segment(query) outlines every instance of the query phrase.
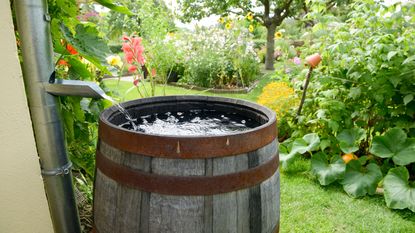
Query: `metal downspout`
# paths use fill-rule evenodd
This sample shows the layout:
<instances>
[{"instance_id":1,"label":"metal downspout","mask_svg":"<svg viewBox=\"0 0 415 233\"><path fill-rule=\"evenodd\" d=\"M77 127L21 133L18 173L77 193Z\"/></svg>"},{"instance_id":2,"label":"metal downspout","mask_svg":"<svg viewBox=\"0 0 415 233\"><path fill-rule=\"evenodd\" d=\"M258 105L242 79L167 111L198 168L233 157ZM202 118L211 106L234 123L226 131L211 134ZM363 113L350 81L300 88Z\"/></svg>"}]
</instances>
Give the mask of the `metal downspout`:
<instances>
[{"instance_id":1,"label":"metal downspout","mask_svg":"<svg viewBox=\"0 0 415 233\"><path fill-rule=\"evenodd\" d=\"M26 90L35 137L45 188L54 229L56 233L81 233L78 213L72 183L72 177L70 168L71 164L68 158L65 145L63 130L59 116L56 100L54 96L46 92L45 87L48 83L49 78L54 70L52 43L50 31L50 18L47 12L47 0L15 0L14 5L21 44L23 59L23 71Z\"/></svg>"}]
</instances>

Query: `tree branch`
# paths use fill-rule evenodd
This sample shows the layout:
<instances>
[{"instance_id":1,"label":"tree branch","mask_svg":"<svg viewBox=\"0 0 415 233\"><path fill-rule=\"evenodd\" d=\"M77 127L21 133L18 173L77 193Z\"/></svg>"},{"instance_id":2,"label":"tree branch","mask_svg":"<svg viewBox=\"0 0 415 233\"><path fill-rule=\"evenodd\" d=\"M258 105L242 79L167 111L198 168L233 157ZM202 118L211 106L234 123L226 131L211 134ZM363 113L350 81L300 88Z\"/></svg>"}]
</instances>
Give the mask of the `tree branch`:
<instances>
[{"instance_id":1,"label":"tree branch","mask_svg":"<svg viewBox=\"0 0 415 233\"><path fill-rule=\"evenodd\" d=\"M245 16L250 12L253 14L254 19L262 24L264 24L264 22L260 15L251 11L249 8L244 8L240 3L236 5L238 6L237 7L242 10L241 12L237 12L229 9L228 12L238 15Z\"/></svg>"},{"instance_id":2,"label":"tree branch","mask_svg":"<svg viewBox=\"0 0 415 233\"><path fill-rule=\"evenodd\" d=\"M269 18L270 9L270 5L269 0L263 0L265 1L260 1L263 3L264 7L264 17Z\"/></svg>"},{"instance_id":3,"label":"tree branch","mask_svg":"<svg viewBox=\"0 0 415 233\"><path fill-rule=\"evenodd\" d=\"M283 22L281 21L286 18L289 14L290 7L293 1L294 0L289 0L280 8L276 7L274 10L274 15L272 19L277 22L279 21Z\"/></svg>"}]
</instances>

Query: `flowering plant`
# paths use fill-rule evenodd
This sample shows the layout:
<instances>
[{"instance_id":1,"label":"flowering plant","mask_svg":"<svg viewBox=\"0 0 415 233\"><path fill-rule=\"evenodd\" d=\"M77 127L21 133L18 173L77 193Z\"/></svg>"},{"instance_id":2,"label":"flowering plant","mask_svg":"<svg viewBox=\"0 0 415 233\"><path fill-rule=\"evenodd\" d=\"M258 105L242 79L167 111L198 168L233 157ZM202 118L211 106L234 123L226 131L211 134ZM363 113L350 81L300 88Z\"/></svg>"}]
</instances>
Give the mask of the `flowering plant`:
<instances>
[{"instance_id":1,"label":"flowering plant","mask_svg":"<svg viewBox=\"0 0 415 233\"><path fill-rule=\"evenodd\" d=\"M185 77L180 81L199 86L210 87L221 87L248 86L255 78L259 71L259 65L260 61L254 49L254 44L252 39L252 35L247 28L243 27L236 23L234 23L232 28L228 29L222 25L206 29L204 28L197 28L195 32L186 35L186 41L182 41L180 46L185 52L184 60L186 65L186 70Z\"/></svg>"},{"instance_id":2,"label":"flowering plant","mask_svg":"<svg viewBox=\"0 0 415 233\"><path fill-rule=\"evenodd\" d=\"M154 96L155 88L154 78L155 74L155 70L153 68L152 72L148 72L146 65L146 60L144 56L144 47L142 44L142 38L134 36L128 37L130 36L123 36L122 50L124 54L124 58L128 65L128 69L129 73L133 74L133 87L128 90L127 92L135 88L137 91L140 97ZM149 77L150 83L150 90L147 90L146 84L144 83L144 79ZM139 89L142 88L142 90Z\"/></svg>"}]
</instances>

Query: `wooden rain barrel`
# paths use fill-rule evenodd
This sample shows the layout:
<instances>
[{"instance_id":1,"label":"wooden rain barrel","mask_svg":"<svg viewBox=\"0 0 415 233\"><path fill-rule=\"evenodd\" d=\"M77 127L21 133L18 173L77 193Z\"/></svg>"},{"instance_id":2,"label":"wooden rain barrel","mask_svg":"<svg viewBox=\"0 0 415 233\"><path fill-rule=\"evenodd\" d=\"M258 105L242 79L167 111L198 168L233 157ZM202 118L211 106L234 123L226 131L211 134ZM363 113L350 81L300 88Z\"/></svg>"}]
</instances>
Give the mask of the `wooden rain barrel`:
<instances>
[{"instance_id":1,"label":"wooden rain barrel","mask_svg":"<svg viewBox=\"0 0 415 233\"><path fill-rule=\"evenodd\" d=\"M258 127L241 132L217 136L173 136L153 135L127 130L117 125L126 120L115 107L104 110L100 117L96 164L96 174L94 188L94 232L99 233L223 233L272 233L279 232L279 186L280 182L278 164L279 164L276 119L275 113L267 108L246 101L217 97L195 96L167 96L141 99L128 102L122 104L133 117L154 113L172 111L184 111L200 107L242 114L261 123Z\"/></svg>"}]
</instances>

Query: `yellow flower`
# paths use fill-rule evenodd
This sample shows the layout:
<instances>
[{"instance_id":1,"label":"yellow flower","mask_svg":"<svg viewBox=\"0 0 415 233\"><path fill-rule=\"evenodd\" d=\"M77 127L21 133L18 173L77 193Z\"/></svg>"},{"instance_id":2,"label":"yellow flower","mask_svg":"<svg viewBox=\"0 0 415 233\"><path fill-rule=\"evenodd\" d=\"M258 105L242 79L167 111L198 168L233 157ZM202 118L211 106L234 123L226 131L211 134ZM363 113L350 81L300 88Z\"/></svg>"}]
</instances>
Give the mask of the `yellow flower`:
<instances>
[{"instance_id":1,"label":"yellow flower","mask_svg":"<svg viewBox=\"0 0 415 233\"><path fill-rule=\"evenodd\" d=\"M173 32L168 32L168 36L170 37L174 37L175 33Z\"/></svg>"},{"instance_id":2,"label":"yellow flower","mask_svg":"<svg viewBox=\"0 0 415 233\"><path fill-rule=\"evenodd\" d=\"M122 60L121 62L121 57L117 55L111 55L106 58L107 63L112 66L117 66L121 68L123 64Z\"/></svg>"},{"instance_id":3,"label":"yellow flower","mask_svg":"<svg viewBox=\"0 0 415 233\"><path fill-rule=\"evenodd\" d=\"M290 87L287 83L279 81L280 82L272 82L265 86L261 94L258 98L258 103L268 107L275 111L278 117L280 118L287 114L288 111L292 108L298 106L298 99L295 94L294 89Z\"/></svg>"},{"instance_id":4,"label":"yellow flower","mask_svg":"<svg viewBox=\"0 0 415 233\"><path fill-rule=\"evenodd\" d=\"M224 23L224 18L222 17L221 16L218 20L219 23L222 24Z\"/></svg>"},{"instance_id":5,"label":"yellow flower","mask_svg":"<svg viewBox=\"0 0 415 233\"><path fill-rule=\"evenodd\" d=\"M249 32L253 32L254 30L254 26L253 25L249 25L249 29L248 27Z\"/></svg>"},{"instance_id":6,"label":"yellow flower","mask_svg":"<svg viewBox=\"0 0 415 233\"><path fill-rule=\"evenodd\" d=\"M253 20L253 16L254 17L252 12L248 12L248 14L246 16L247 19L251 21Z\"/></svg>"},{"instance_id":7,"label":"yellow flower","mask_svg":"<svg viewBox=\"0 0 415 233\"><path fill-rule=\"evenodd\" d=\"M277 31L274 35L275 39L279 39L283 37L281 36L283 36L281 31Z\"/></svg>"},{"instance_id":8,"label":"yellow flower","mask_svg":"<svg viewBox=\"0 0 415 233\"><path fill-rule=\"evenodd\" d=\"M231 29L232 27L232 23L231 22L227 22L225 26L226 29Z\"/></svg>"}]
</instances>

